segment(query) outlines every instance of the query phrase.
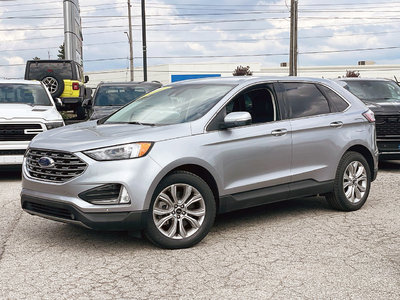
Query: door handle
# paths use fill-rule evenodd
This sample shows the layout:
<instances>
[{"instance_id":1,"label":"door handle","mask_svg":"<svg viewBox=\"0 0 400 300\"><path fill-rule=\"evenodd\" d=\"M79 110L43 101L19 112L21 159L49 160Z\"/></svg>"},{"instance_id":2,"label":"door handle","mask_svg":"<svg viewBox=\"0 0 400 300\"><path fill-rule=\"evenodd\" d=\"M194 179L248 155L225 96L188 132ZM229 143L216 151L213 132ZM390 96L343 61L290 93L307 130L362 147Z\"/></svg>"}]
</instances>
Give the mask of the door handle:
<instances>
[{"instance_id":1,"label":"door handle","mask_svg":"<svg viewBox=\"0 0 400 300\"><path fill-rule=\"evenodd\" d=\"M335 128L339 128L343 126L343 122L339 121L334 122L330 123L330 126Z\"/></svg>"},{"instance_id":2,"label":"door handle","mask_svg":"<svg viewBox=\"0 0 400 300\"><path fill-rule=\"evenodd\" d=\"M286 134L287 133L287 129L276 129L278 130L273 130L271 133L272 135L277 136L282 136Z\"/></svg>"}]
</instances>

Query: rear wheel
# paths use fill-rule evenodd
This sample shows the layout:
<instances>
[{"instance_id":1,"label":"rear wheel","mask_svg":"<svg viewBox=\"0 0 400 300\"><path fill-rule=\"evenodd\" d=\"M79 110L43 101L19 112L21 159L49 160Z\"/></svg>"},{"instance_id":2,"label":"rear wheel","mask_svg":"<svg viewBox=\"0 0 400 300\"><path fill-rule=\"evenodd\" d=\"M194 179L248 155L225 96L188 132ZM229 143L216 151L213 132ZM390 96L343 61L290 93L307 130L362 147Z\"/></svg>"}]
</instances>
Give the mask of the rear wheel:
<instances>
[{"instance_id":1,"label":"rear wheel","mask_svg":"<svg viewBox=\"0 0 400 300\"><path fill-rule=\"evenodd\" d=\"M216 206L213 194L209 186L199 177L191 173L183 171L176 171L162 180L156 189L151 203L144 233L149 240L159 247L173 249L190 247L198 243L207 235L213 224L216 212Z\"/></svg>"},{"instance_id":2,"label":"rear wheel","mask_svg":"<svg viewBox=\"0 0 400 300\"><path fill-rule=\"evenodd\" d=\"M366 201L369 194L371 181L371 173L370 168L365 158L359 153L350 151L350 152L345 153L340 162L336 174L333 192L326 195L326 198L331 207L339 210L348 211L352 211L357 210L363 206Z\"/></svg>"}]
</instances>

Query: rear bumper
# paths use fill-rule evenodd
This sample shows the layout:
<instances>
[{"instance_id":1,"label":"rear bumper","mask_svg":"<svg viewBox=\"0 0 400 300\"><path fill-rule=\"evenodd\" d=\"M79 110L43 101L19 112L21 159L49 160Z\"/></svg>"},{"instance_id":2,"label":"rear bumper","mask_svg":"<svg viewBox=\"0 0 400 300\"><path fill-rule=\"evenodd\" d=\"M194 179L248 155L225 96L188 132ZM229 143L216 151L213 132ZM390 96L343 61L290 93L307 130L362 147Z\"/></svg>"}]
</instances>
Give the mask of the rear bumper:
<instances>
[{"instance_id":1,"label":"rear bumper","mask_svg":"<svg viewBox=\"0 0 400 300\"><path fill-rule=\"evenodd\" d=\"M61 98L63 104L81 104L83 100L83 97L65 97Z\"/></svg>"},{"instance_id":2,"label":"rear bumper","mask_svg":"<svg viewBox=\"0 0 400 300\"><path fill-rule=\"evenodd\" d=\"M28 213L56 221L79 225L88 228L98 230L130 230L134 231L144 229L147 211L121 212L89 213L83 212L70 204L25 195L21 195L21 206Z\"/></svg>"}]
</instances>

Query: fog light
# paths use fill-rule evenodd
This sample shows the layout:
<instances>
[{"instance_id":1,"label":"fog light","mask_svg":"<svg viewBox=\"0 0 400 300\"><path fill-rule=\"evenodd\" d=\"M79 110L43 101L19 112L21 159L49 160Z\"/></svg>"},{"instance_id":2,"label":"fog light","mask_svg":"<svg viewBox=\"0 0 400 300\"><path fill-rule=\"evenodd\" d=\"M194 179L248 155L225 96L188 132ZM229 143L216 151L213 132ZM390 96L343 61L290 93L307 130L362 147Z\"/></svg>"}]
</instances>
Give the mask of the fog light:
<instances>
[{"instance_id":1,"label":"fog light","mask_svg":"<svg viewBox=\"0 0 400 300\"><path fill-rule=\"evenodd\" d=\"M121 186L121 188L119 196L119 203L122 204L127 204L131 202L129 195L125 187L123 186Z\"/></svg>"},{"instance_id":2,"label":"fog light","mask_svg":"<svg viewBox=\"0 0 400 300\"><path fill-rule=\"evenodd\" d=\"M123 185L119 184L107 184L91 189L77 195L82 199L90 203L98 205L103 205L124 204L130 204L130 198L128 193L126 189Z\"/></svg>"}]
</instances>

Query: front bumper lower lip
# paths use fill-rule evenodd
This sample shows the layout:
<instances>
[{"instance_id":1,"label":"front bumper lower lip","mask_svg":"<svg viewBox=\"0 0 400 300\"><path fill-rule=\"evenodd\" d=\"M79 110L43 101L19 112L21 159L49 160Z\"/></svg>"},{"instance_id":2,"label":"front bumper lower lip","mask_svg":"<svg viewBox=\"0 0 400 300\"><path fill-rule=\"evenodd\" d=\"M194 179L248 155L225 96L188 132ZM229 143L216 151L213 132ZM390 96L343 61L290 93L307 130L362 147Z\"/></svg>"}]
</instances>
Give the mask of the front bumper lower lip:
<instances>
[{"instance_id":1,"label":"front bumper lower lip","mask_svg":"<svg viewBox=\"0 0 400 300\"><path fill-rule=\"evenodd\" d=\"M139 231L145 227L145 222L148 211L120 212L88 213L84 213L70 204L62 203L56 201L38 198L26 195L21 195L21 205L24 210L30 214L61 222L75 224L88 228L98 230L106 230L117 231L122 230Z\"/></svg>"}]
</instances>

